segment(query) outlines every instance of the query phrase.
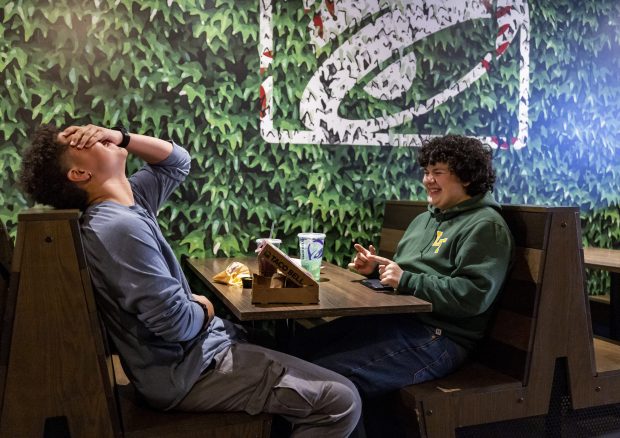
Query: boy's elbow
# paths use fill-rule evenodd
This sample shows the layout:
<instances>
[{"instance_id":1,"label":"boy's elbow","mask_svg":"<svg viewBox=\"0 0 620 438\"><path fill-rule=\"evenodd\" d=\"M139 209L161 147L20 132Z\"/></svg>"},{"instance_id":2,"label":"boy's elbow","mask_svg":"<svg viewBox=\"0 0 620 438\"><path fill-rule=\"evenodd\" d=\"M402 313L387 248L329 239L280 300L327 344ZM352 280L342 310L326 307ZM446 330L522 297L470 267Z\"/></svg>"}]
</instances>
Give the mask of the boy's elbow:
<instances>
[{"instance_id":1,"label":"boy's elbow","mask_svg":"<svg viewBox=\"0 0 620 438\"><path fill-rule=\"evenodd\" d=\"M181 148L183 152L184 157L179 166L179 169L184 176L188 175L191 169L191 156L190 156L188 151L182 148Z\"/></svg>"}]
</instances>

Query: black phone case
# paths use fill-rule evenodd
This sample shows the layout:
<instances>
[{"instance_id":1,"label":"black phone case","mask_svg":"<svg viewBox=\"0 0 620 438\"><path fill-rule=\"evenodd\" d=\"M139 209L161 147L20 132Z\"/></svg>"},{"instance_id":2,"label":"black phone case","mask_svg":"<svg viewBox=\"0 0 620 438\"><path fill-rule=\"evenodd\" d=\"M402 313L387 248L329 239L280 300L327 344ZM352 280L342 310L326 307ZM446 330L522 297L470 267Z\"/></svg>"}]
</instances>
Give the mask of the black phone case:
<instances>
[{"instance_id":1,"label":"black phone case","mask_svg":"<svg viewBox=\"0 0 620 438\"><path fill-rule=\"evenodd\" d=\"M379 279L366 279L361 281L361 284L372 289L376 291L391 291L395 290L390 286L382 285Z\"/></svg>"}]
</instances>

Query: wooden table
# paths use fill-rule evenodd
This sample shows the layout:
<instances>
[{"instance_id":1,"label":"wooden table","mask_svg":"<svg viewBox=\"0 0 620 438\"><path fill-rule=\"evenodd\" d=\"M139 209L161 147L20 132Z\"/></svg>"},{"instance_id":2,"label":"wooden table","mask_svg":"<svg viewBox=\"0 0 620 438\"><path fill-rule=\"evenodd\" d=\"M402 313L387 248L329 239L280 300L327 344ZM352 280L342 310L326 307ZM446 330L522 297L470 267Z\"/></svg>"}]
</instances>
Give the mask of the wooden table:
<instances>
[{"instance_id":1,"label":"wooden table","mask_svg":"<svg viewBox=\"0 0 620 438\"><path fill-rule=\"evenodd\" d=\"M584 264L586 268L606 270L610 272L610 279L611 281L609 293L609 298L610 310L609 321L610 337L614 339L620 339L620 250L606 249L600 248L588 247L584 249Z\"/></svg>"},{"instance_id":2,"label":"wooden table","mask_svg":"<svg viewBox=\"0 0 620 438\"><path fill-rule=\"evenodd\" d=\"M365 277L330 263L324 263L319 284L319 303L307 305L278 304L274 305L256 305L251 303L251 290L212 282L213 275L222 271L234 260L243 263L253 272L257 272L257 258L237 258L187 259L188 266L203 282L208 289L217 295L236 317L241 321L276 319L298 319L336 316L428 312L432 310L431 304L414 296L376 292L358 283Z\"/></svg>"},{"instance_id":3,"label":"wooden table","mask_svg":"<svg viewBox=\"0 0 620 438\"><path fill-rule=\"evenodd\" d=\"M620 273L620 250L598 248L592 247L584 247L584 260L586 268L601 269L616 273Z\"/></svg>"}]
</instances>

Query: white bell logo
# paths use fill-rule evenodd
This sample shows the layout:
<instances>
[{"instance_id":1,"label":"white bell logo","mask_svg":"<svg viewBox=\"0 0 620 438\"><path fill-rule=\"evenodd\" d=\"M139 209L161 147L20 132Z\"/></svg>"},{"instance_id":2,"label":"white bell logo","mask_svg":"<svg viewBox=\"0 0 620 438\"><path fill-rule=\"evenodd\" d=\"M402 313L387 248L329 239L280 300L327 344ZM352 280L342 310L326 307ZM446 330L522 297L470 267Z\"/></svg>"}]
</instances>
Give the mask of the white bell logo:
<instances>
[{"instance_id":1,"label":"white bell logo","mask_svg":"<svg viewBox=\"0 0 620 438\"><path fill-rule=\"evenodd\" d=\"M310 18L308 28L310 42L315 49L324 47L328 42L335 44L366 20L365 24L333 50L310 77L299 101L299 118L305 129L293 130L279 130L274 127L273 76L266 76L261 85L261 135L267 142L278 143L415 146L431 136L418 134L395 134L390 131L433 110L456 96L486 74L497 59L501 58L509 46L518 44L520 58L519 71L518 134L508 142L512 148L519 149L526 145L528 128L529 74L529 11L527 0L498 0L494 6L490 0L323 0L316 14ZM364 91L375 99L391 101L400 97L410 89L415 78L417 61L415 53L407 50L412 44L449 27L472 20L494 18L498 24L494 50L483 55L475 66L444 89L418 103L390 114L362 119L348 118L339 113L339 109L348 92L364 78L384 64L389 64L363 87ZM272 22L272 0L260 0L260 31L259 48L261 73L267 72L275 55ZM480 140L494 147L498 145L497 138L489 136L477 136ZM310 0L304 0L306 11L317 2ZM401 55L395 60L394 53Z\"/></svg>"}]
</instances>

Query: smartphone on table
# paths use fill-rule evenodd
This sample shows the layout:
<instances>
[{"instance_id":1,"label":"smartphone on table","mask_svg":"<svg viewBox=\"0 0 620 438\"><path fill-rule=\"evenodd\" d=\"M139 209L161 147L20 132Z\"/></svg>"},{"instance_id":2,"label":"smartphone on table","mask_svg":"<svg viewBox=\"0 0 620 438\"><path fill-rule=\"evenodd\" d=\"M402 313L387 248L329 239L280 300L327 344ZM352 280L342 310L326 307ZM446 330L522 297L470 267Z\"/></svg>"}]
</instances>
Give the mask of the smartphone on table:
<instances>
[{"instance_id":1,"label":"smartphone on table","mask_svg":"<svg viewBox=\"0 0 620 438\"><path fill-rule=\"evenodd\" d=\"M362 284L367 287L378 292L393 292L394 288L390 286L382 284L379 279L366 279L361 281L361 285Z\"/></svg>"}]
</instances>

